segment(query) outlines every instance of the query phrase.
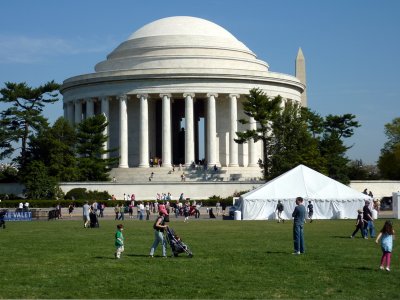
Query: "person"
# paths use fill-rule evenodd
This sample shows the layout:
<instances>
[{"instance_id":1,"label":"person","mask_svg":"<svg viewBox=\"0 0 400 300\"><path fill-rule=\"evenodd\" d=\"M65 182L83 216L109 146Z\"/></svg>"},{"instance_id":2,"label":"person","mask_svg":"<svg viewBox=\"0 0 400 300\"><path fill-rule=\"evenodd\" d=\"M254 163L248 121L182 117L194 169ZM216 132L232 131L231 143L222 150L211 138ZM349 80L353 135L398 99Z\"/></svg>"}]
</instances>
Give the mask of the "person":
<instances>
[{"instance_id":1,"label":"person","mask_svg":"<svg viewBox=\"0 0 400 300\"><path fill-rule=\"evenodd\" d=\"M364 226L364 238L367 239L368 239L368 232L370 233L370 237L373 238L375 237L375 230L373 220L372 213L369 207L370 203L367 199L363 208L363 212Z\"/></svg>"},{"instance_id":2,"label":"person","mask_svg":"<svg viewBox=\"0 0 400 300\"><path fill-rule=\"evenodd\" d=\"M121 204L119 207L119 216L118 220L120 220L124 221L124 217L125 209L124 204Z\"/></svg>"},{"instance_id":3,"label":"person","mask_svg":"<svg viewBox=\"0 0 400 300\"><path fill-rule=\"evenodd\" d=\"M90 221L90 207L89 205L87 200L83 206L83 214L84 228L88 228L88 225Z\"/></svg>"},{"instance_id":4,"label":"person","mask_svg":"<svg viewBox=\"0 0 400 300\"><path fill-rule=\"evenodd\" d=\"M200 217L200 210L201 206L200 203L196 203L195 208L195 218L199 219Z\"/></svg>"},{"instance_id":5,"label":"person","mask_svg":"<svg viewBox=\"0 0 400 300\"><path fill-rule=\"evenodd\" d=\"M129 218L132 219L133 219L133 206L131 202L129 205L128 213L129 211Z\"/></svg>"},{"instance_id":6,"label":"person","mask_svg":"<svg viewBox=\"0 0 400 300\"><path fill-rule=\"evenodd\" d=\"M181 181L184 182L185 182L185 173L182 173L181 177Z\"/></svg>"},{"instance_id":7,"label":"person","mask_svg":"<svg viewBox=\"0 0 400 300\"><path fill-rule=\"evenodd\" d=\"M26 201L24 205L24 211L29 211L29 202Z\"/></svg>"},{"instance_id":8,"label":"person","mask_svg":"<svg viewBox=\"0 0 400 300\"><path fill-rule=\"evenodd\" d=\"M303 198L301 197L297 197L295 201L297 206L295 208L292 214L293 219L294 217L293 234L294 246L294 250L293 254L298 255L303 254L305 253L304 234L304 224L305 220L306 210L303 204Z\"/></svg>"},{"instance_id":9,"label":"person","mask_svg":"<svg viewBox=\"0 0 400 300\"><path fill-rule=\"evenodd\" d=\"M391 254L392 252L394 233L395 233L393 229L392 222L390 221L386 221L383 227L379 233L376 239L376 243L378 244L380 239L381 241L381 245L382 255L380 264L380 268L381 270L385 269L387 270L385 271L390 271ZM385 267L386 264L386 268Z\"/></svg>"},{"instance_id":10,"label":"person","mask_svg":"<svg viewBox=\"0 0 400 300\"><path fill-rule=\"evenodd\" d=\"M313 215L313 205L311 201L309 201L309 203L307 207L308 211L308 218L310 219L310 223L314 220L312 219Z\"/></svg>"},{"instance_id":11,"label":"person","mask_svg":"<svg viewBox=\"0 0 400 300\"><path fill-rule=\"evenodd\" d=\"M100 203L98 204L99 210L99 217L103 218L104 217L104 213L105 205L104 203Z\"/></svg>"},{"instance_id":12,"label":"person","mask_svg":"<svg viewBox=\"0 0 400 300\"><path fill-rule=\"evenodd\" d=\"M115 220L118 220L119 219L119 215L120 209L119 208L119 204L117 204L114 208L115 216Z\"/></svg>"},{"instance_id":13,"label":"person","mask_svg":"<svg viewBox=\"0 0 400 300\"><path fill-rule=\"evenodd\" d=\"M139 220L143 220L144 219L144 215L145 209L143 202L140 202L138 206Z\"/></svg>"},{"instance_id":14,"label":"person","mask_svg":"<svg viewBox=\"0 0 400 300\"><path fill-rule=\"evenodd\" d=\"M148 202L147 201L145 206L146 216L146 220L149 220L150 218L150 206Z\"/></svg>"},{"instance_id":15,"label":"person","mask_svg":"<svg viewBox=\"0 0 400 300\"><path fill-rule=\"evenodd\" d=\"M117 230L115 234L115 242L116 250L115 255L114 253L116 259L120 259L121 257L121 253L124 252L124 237L122 232L123 230L124 229L122 224L118 224L117 226Z\"/></svg>"},{"instance_id":16,"label":"person","mask_svg":"<svg viewBox=\"0 0 400 300\"><path fill-rule=\"evenodd\" d=\"M161 210L153 226L155 238L153 244L152 244L149 256L154 258L154 253L160 242L162 246L162 255L165 259L167 257L166 254L166 241L164 237L164 231L168 226L169 225L165 225L163 212L162 214Z\"/></svg>"},{"instance_id":17,"label":"person","mask_svg":"<svg viewBox=\"0 0 400 300\"><path fill-rule=\"evenodd\" d=\"M227 204L223 201L221 205L222 211L222 215L225 216L226 205Z\"/></svg>"},{"instance_id":18,"label":"person","mask_svg":"<svg viewBox=\"0 0 400 300\"><path fill-rule=\"evenodd\" d=\"M184 222L187 222L189 220L189 216L190 208L189 202L186 202L183 208L184 215L185 219L184 217Z\"/></svg>"},{"instance_id":19,"label":"person","mask_svg":"<svg viewBox=\"0 0 400 300\"><path fill-rule=\"evenodd\" d=\"M74 207L72 203L70 205L69 203L68 210L69 216L72 217L72 213L74 209Z\"/></svg>"},{"instance_id":20,"label":"person","mask_svg":"<svg viewBox=\"0 0 400 300\"><path fill-rule=\"evenodd\" d=\"M220 210L220 204L219 199L216 204L216 212L217 216L219 216Z\"/></svg>"},{"instance_id":21,"label":"person","mask_svg":"<svg viewBox=\"0 0 400 300\"><path fill-rule=\"evenodd\" d=\"M363 211L360 209L358 209L358 214L356 224L355 223L356 228L350 237L350 238L354 238L355 235L360 229L361 231L362 238L364 238L364 235L363 226L364 228Z\"/></svg>"},{"instance_id":22,"label":"person","mask_svg":"<svg viewBox=\"0 0 400 300\"><path fill-rule=\"evenodd\" d=\"M278 222L279 224L281 220L284 224L284 220L281 215L284 209L284 205L282 204L280 200L278 200L278 203L275 211L277 212Z\"/></svg>"}]
</instances>

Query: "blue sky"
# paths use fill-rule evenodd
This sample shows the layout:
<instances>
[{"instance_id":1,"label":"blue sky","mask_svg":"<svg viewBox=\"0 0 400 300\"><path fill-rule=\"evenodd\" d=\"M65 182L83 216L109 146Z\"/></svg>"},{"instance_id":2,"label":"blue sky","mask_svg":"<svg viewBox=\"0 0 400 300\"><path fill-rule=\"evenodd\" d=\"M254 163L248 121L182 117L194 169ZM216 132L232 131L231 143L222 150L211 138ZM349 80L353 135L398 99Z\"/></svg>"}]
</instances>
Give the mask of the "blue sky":
<instances>
[{"instance_id":1,"label":"blue sky","mask_svg":"<svg viewBox=\"0 0 400 300\"><path fill-rule=\"evenodd\" d=\"M246 45L261 59L268 63L271 71L294 75L294 63L298 48L302 48L306 60L309 107L321 115L353 113L362 126L346 144L354 146L347 152L350 159L362 159L364 163L374 164L386 139L383 125L400 116L399 102L400 98L400 38L400 1L342 0L279 0L230 0L174 1L82 0L14 0L0 2L1 15L0 22L0 86L4 87L4 81L25 82L35 87L53 79L59 83L72 76L94 72L94 65L100 61L132 33L149 22L165 17L183 15L204 18L225 28ZM52 121L63 114L61 102L46 109L45 115Z\"/></svg>"}]
</instances>

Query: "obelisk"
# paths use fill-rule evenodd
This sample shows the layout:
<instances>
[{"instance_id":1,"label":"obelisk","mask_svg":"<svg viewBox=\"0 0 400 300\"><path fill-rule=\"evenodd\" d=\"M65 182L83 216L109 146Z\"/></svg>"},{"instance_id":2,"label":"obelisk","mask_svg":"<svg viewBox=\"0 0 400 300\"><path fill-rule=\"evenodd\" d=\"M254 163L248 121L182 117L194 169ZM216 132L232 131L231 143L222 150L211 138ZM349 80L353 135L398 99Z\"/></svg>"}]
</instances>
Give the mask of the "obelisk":
<instances>
[{"instance_id":1,"label":"obelisk","mask_svg":"<svg viewBox=\"0 0 400 300\"><path fill-rule=\"evenodd\" d=\"M301 96L301 102L303 107L307 107L307 95L306 78L306 74L305 59L301 48L299 48L298 53L296 58L295 69L295 76L299 79L301 83L305 85L305 87L304 91Z\"/></svg>"}]
</instances>

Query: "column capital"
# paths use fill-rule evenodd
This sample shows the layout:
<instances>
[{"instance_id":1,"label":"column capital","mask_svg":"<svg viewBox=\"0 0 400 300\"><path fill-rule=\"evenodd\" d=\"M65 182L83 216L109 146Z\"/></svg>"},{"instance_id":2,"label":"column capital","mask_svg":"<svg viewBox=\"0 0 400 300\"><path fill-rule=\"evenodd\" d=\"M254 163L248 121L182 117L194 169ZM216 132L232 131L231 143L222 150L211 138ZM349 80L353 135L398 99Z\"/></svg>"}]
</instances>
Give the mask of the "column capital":
<instances>
[{"instance_id":1,"label":"column capital","mask_svg":"<svg viewBox=\"0 0 400 300\"><path fill-rule=\"evenodd\" d=\"M120 100L127 100L128 99L128 95L126 94L121 94L116 97Z\"/></svg>"},{"instance_id":2,"label":"column capital","mask_svg":"<svg viewBox=\"0 0 400 300\"><path fill-rule=\"evenodd\" d=\"M238 98L236 99L240 98L240 94L229 94L229 98Z\"/></svg>"},{"instance_id":3,"label":"column capital","mask_svg":"<svg viewBox=\"0 0 400 300\"><path fill-rule=\"evenodd\" d=\"M208 97L213 97L217 98L218 96L218 94L216 93L207 93L207 97L210 98Z\"/></svg>"},{"instance_id":4,"label":"column capital","mask_svg":"<svg viewBox=\"0 0 400 300\"><path fill-rule=\"evenodd\" d=\"M148 98L148 94L138 94L135 96L139 99L143 98L147 99Z\"/></svg>"},{"instance_id":5,"label":"column capital","mask_svg":"<svg viewBox=\"0 0 400 300\"><path fill-rule=\"evenodd\" d=\"M160 98L163 98L165 96L169 98L173 97L170 95L172 94L166 93L163 93L159 94Z\"/></svg>"},{"instance_id":6,"label":"column capital","mask_svg":"<svg viewBox=\"0 0 400 300\"><path fill-rule=\"evenodd\" d=\"M183 97L185 97L185 98L189 96L190 97L194 98L195 97L195 93L183 93Z\"/></svg>"}]
</instances>

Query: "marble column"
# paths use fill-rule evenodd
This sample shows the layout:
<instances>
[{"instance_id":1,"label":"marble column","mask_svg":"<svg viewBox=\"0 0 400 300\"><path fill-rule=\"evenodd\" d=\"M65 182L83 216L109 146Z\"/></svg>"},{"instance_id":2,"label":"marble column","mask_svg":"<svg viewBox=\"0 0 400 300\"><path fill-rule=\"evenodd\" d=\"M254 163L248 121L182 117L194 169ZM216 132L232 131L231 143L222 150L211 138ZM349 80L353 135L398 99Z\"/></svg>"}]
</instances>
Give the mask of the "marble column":
<instances>
[{"instance_id":1,"label":"marble column","mask_svg":"<svg viewBox=\"0 0 400 300\"><path fill-rule=\"evenodd\" d=\"M118 97L119 101L119 105L120 111L119 109L120 121L120 155L119 168L128 168L128 123L127 106L127 102L128 96L126 95L121 95Z\"/></svg>"},{"instance_id":2,"label":"marble column","mask_svg":"<svg viewBox=\"0 0 400 300\"><path fill-rule=\"evenodd\" d=\"M67 103L67 107L68 113L67 112L68 118L68 120L72 126L74 123L74 103L71 101Z\"/></svg>"},{"instance_id":3,"label":"marble column","mask_svg":"<svg viewBox=\"0 0 400 300\"><path fill-rule=\"evenodd\" d=\"M63 116L65 120L68 120L68 103L63 103L63 111L64 115Z\"/></svg>"},{"instance_id":4,"label":"marble column","mask_svg":"<svg viewBox=\"0 0 400 300\"><path fill-rule=\"evenodd\" d=\"M94 99L92 98L87 98L86 101L86 119L87 119L93 116L94 114Z\"/></svg>"},{"instance_id":5,"label":"marble column","mask_svg":"<svg viewBox=\"0 0 400 300\"><path fill-rule=\"evenodd\" d=\"M82 104L81 100L76 100L74 103L75 110L74 117L74 121L76 125L82 121Z\"/></svg>"},{"instance_id":6,"label":"marble column","mask_svg":"<svg viewBox=\"0 0 400 300\"><path fill-rule=\"evenodd\" d=\"M183 95L185 99L185 166L190 166L193 161L194 163L195 157L195 153L194 148L195 150L194 139L194 114L193 99L196 95L193 93L185 93Z\"/></svg>"},{"instance_id":7,"label":"marble column","mask_svg":"<svg viewBox=\"0 0 400 300\"><path fill-rule=\"evenodd\" d=\"M207 102L207 162L208 166L213 166L217 164L216 153L216 102L215 98L218 97L218 94L214 94L210 93L211 94L207 94L208 101Z\"/></svg>"},{"instance_id":8,"label":"marble column","mask_svg":"<svg viewBox=\"0 0 400 300\"><path fill-rule=\"evenodd\" d=\"M233 140L238 137L237 136L236 134L237 130L237 121L238 123L237 116L237 100L240 96L236 94L231 94L229 95L230 111L230 124L229 145L229 166L232 167L237 167L238 165L238 144Z\"/></svg>"},{"instance_id":9,"label":"marble column","mask_svg":"<svg viewBox=\"0 0 400 300\"><path fill-rule=\"evenodd\" d=\"M248 167L254 167L258 166L257 161L256 152L256 148L255 143L253 139L251 139L248 144L249 144L249 158ZM249 128L250 130L254 130L257 128L256 123L253 117L250 117L249 120Z\"/></svg>"},{"instance_id":10,"label":"marble column","mask_svg":"<svg viewBox=\"0 0 400 300\"><path fill-rule=\"evenodd\" d=\"M107 97L102 97L100 98L101 104L101 112L104 116L105 117L107 122L109 122L109 98ZM108 150L109 148L109 125L105 127L104 131L104 135L108 136L107 141L103 143L105 144L103 146L104 150ZM109 158L109 153L104 153L102 156L103 159L105 159Z\"/></svg>"},{"instance_id":11,"label":"marble column","mask_svg":"<svg viewBox=\"0 0 400 300\"><path fill-rule=\"evenodd\" d=\"M162 99L162 163L163 167L171 167L171 156L172 158L171 151L172 147L171 130L171 94L159 94Z\"/></svg>"},{"instance_id":12,"label":"marble column","mask_svg":"<svg viewBox=\"0 0 400 300\"><path fill-rule=\"evenodd\" d=\"M136 95L140 100L140 126L139 131L140 129L139 140L139 168L145 168L149 167L149 143L148 120L148 95L146 94Z\"/></svg>"}]
</instances>

